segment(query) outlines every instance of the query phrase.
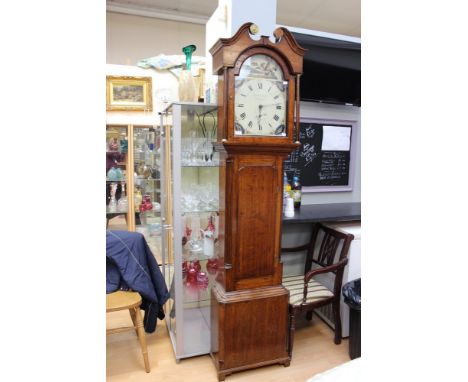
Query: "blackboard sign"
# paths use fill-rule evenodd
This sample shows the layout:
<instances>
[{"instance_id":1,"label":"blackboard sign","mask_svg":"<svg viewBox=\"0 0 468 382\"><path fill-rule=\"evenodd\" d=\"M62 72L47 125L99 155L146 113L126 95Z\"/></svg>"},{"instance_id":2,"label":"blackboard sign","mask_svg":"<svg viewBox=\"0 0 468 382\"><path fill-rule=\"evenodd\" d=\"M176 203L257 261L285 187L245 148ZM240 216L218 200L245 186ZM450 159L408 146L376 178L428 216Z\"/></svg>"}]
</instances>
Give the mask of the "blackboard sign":
<instances>
[{"instance_id":1,"label":"blackboard sign","mask_svg":"<svg viewBox=\"0 0 468 382\"><path fill-rule=\"evenodd\" d=\"M287 174L290 182L295 174L298 176L303 187L305 187L304 191L316 191L312 188L318 188L318 191L349 190L351 189L351 144L353 128L353 124L335 123L322 121L320 122L300 122L299 139L301 143L301 147L293 152L284 163L284 170Z\"/></svg>"}]
</instances>

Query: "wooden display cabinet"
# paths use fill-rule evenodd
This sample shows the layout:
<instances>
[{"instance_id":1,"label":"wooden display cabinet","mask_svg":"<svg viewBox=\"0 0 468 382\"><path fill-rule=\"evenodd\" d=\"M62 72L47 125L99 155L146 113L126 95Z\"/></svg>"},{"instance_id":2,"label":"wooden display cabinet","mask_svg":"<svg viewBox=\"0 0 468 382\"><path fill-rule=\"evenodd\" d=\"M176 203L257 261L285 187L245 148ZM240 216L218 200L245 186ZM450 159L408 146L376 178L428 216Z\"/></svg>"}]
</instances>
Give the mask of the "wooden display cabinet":
<instances>
[{"instance_id":1,"label":"wooden display cabinet","mask_svg":"<svg viewBox=\"0 0 468 382\"><path fill-rule=\"evenodd\" d=\"M161 197L160 169L161 165L160 152L160 126L143 123L134 124L112 123L106 125L106 228L111 229L135 231L142 233L156 258L161 265L161 213L160 209ZM111 201L113 187L117 188L117 193L114 205ZM112 167L119 170L115 172L109 171Z\"/></svg>"}]
</instances>

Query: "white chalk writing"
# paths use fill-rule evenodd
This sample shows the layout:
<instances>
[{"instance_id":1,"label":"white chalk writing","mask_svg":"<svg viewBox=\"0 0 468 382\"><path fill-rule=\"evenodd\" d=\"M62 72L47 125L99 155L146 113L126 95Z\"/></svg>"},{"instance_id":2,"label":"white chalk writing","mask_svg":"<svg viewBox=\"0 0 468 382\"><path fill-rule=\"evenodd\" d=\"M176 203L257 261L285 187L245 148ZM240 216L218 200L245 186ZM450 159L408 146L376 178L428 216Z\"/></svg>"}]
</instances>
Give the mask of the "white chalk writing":
<instances>
[{"instance_id":1,"label":"white chalk writing","mask_svg":"<svg viewBox=\"0 0 468 382\"><path fill-rule=\"evenodd\" d=\"M312 163L317 156L318 154L315 150L315 145L312 145L308 143L304 143L301 154L300 154L303 159L304 157L305 163L304 167L307 167L312 164Z\"/></svg>"}]
</instances>

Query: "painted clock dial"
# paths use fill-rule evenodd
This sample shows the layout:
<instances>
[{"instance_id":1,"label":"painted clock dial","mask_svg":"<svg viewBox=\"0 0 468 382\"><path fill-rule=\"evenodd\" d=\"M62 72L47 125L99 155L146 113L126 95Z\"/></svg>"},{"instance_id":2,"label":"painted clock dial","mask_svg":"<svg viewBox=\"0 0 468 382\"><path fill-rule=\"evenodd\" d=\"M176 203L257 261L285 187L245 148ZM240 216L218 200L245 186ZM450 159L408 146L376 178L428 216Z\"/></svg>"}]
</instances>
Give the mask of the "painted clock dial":
<instances>
[{"instance_id":1,"label":"painted clock dial","mask_svg":"<svg viewBox=\"0 0 468 382\"><path fill-rule=\"evenodd\" d=\"M235 102L234 106L235 112L235 135L258 136L286 136L286 128L287 88L288 82L284 80L282 69L275 60L269 56L261 54L251 56L244 61L239 74L235 79Z\"/></svg>"}]
</instances>

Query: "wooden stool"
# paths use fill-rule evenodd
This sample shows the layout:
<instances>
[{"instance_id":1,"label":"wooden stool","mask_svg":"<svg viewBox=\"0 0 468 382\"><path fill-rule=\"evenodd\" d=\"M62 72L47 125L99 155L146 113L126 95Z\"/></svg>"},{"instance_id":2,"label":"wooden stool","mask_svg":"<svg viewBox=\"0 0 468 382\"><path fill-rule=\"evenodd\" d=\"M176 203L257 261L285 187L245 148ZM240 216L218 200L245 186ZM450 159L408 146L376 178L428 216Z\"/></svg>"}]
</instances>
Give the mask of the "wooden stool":
<instances>
[{"instance_id":1,"label":"wooden stool","mask_svg":"<svg viewBox=\"0 0 468 382\"><path fill-rule=\"evenodd\" d=\"M106 334L108 335L128 331L135 330L139 340L144 361L146 373L150 373L150 367L148 357L146 339L141 316L140 307L142 300L138 292L117 291L106 295L106 312L113 312L128 309L134 326L132 327L124 327L112 329L107 329Z\"/></svg>"}]
</instances>

